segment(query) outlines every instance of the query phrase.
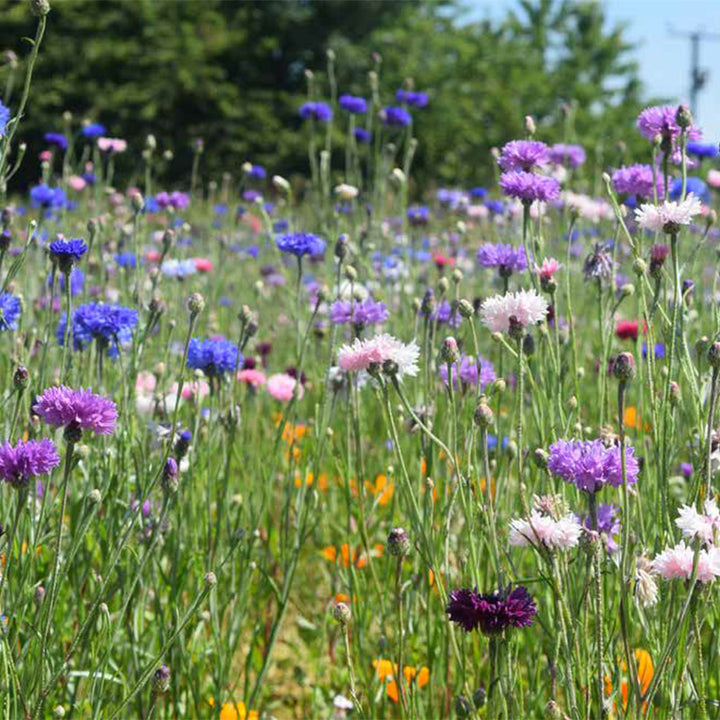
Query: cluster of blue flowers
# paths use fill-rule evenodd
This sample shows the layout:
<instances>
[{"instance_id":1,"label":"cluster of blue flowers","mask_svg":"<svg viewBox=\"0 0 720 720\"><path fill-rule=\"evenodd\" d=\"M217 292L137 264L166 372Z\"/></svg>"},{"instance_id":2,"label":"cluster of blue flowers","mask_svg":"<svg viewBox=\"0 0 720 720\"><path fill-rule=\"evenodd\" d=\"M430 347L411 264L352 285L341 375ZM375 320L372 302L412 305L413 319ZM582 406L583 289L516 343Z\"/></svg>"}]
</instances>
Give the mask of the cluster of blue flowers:
<instances>
[{"instance_id":1,"label":"cluster of blue flowers","mask_svg":"<svg viewBox=\"0 0 720 720\"><path fill-rule=\"evenodd\" d=\"M132 331L138 323L138 314L136 310L118 305L109 305L102 303L87 303L73 310L71 331L74 350L84 350L94 339L102 347L107 349L108 357L117 357L120 347L128 344L132 338ZM66 333L68 315L64 314L57 328L56 335L59 344L63 346Z\"/></svg>"},{"instance_id":2,"label":"cluster of blue flowers","mask_svg":"<svg viewBox=\"0 0 720 720\"><path fill-rule=\"evenodd\" d=\"M236 345L229 341L221 339L207 339L203 340L192 338L188 347L187 368L202 370L208 377L219 376L227 372L232 372L242 364L243 358Z\"/></svg>"}]
</instances>

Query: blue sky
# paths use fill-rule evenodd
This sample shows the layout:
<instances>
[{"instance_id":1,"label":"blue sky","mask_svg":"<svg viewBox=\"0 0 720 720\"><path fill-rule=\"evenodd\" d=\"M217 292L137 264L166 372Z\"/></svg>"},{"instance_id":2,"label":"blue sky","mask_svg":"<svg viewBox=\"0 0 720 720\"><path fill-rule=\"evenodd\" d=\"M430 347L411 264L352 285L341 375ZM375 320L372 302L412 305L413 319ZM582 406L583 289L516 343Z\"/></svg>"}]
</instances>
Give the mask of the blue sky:
<instances>
[{"instance_id":1,"label":"blue sky","mask_svg":"<svg viewBox=\"0 0 720 720\"><path fill-rule=\"evenodd\" d=\"M690 75L690 40L671 36L670 29L685 32L699 30L716 33L720 38L720 0L599 0L605 9L610 26L620 23L626 26L627 38L637 45L636 56L640 69L640 75L648 95L666 97L674 101L687 101L689 97ZM700 66L710 72L709 81L700 93L698 105L698 124L703 128L705 141L717 143L720 139L720 40L702 42L700 50ZM502 17L508 9L518 5L512 0L463 0L469 11L468 18L473 19L489 16L493 18Z\"/></svg>"}]
</instances>

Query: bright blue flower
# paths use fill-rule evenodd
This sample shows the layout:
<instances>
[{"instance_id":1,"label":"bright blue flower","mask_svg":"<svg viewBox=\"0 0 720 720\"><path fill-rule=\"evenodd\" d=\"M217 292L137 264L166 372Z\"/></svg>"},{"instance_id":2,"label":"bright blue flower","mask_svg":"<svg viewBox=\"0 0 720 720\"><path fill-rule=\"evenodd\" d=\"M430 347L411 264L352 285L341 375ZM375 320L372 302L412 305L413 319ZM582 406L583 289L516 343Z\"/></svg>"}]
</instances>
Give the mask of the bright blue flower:
<instances>
[{"instance_id":1,"label":"bright blue flower","mask_svg":"<svg viewBox=\"0 0 720 720\"><path fill-rule=\"evenodd\" d=\"M284 232L288 229L289 225L288 220L284 219L280 219L273 224L273 232L280 233Z\"/></svg>"},{"instance_id":2,"label":"bright blue flower","mask_svg":"<svg viewBox=\"0 0 720 720\"><path fill-rule=\"evenodd\" d=\"M486 208L493 214L502 214L504 211L504 205L502 201L498 200L489 200L484 203Z\"/></svg>"},{"instance_id":3,"label":"bright blue flower","mask_svg":"<svg viewBox=\"0 0 720 720\"><path fill-rule=\"evenodd\" d=\"M418 108L425 107L428 103L428 93L416 91L399 89L396 93L396 99L400 102L406 105Z\"/></svg>"},{"instance_id":4,"label":"bright blue flower","mask_svg":"<svg viewBox=\"0 0 720 720\"><path fill-rule=\"evenodd\" d=\"M705 143L689 141L687 144L687 153L694 156L712 158L716 157L720 154L720 150L716 144L710 143Z\"/></svg>"},{"instance_id":5,"label":"bright blue flower","mask_svg":"<svg viewBox=\"0 0 720 720\"><path fill-rule=\"evenodd\" d=\"M408 111L405 108L397 106L386 106L382 112L382 118L385 125L397 127L402 127L410 125L412 121L412 117Z\"/></svg>"},{"instance_id":6,"label":"bright blue flower","mask_svg":"<svg viewBox=\"0 0 720 720\"><path fill-rule=\"evenodd\" d=\"M131 269L135 268L137 263L137 259L134 253L130 252L123 252L115 255L115 260L118 266Z\"/></svg>"},{"instance_id":7,"label":"bright blue flower","mask_svg":"<svg viewBox=\"0 0 720 720\"><path fill-rule=\"evenodd\" d=\"M66 197L62 188L51 188L46 182L33 187L30 191L31 204L34 208L41 207L47 209L58 208L63 207L66 203Z\"/></svg>"},{"instance_id":8,"label":"bright blue flower","mask_svg":"<svg viewBox=\"0 0 720 720\"><path fill-rule=\"evenodd\" d=\"M94 122L96 123L90 123L84 126L81 131L82 135L89 138L93 138L105 135L106 131L105 126L100 123Z\"/></svg>"},{"instance_id":9,"label":"bright blue flower","mask_svg":"<svg viewBox=\"0 0 720 720\"><path fill-rule=\"evenodd\" d=\"M76 239L54 241L50 244L49 248L51 256L58 264L62 272L68 272L74 263L80 259L87 251L87 247L83 239L75 238Z\"/></svg>"},{"instance_id":10,"label":"bright blue flower","mask_svg":"<svg viewBox=\"0 0 720 720\"><path fill-rule=\"evenodd\" d=\"M364 144L369 144L372 138L372 134L366 130L362 128L355 128L354 133L355 140L359 143Z\"/></svg>"},{"instance_id":11,"label":"bright blue flower","mask_svg":"<svg viewBox=\"0 0 720 720\"><path fill-rule=\"evenodd\" d=\"M429 207L422 205L424 206L416 206L408 208L407 215L409 221L411 225L426 225L429 220Z\"/></svg>"},{"instance_id":12,"label":"bright blue flower","mask_svg":"<svg viewBox=\"0 0 720 720\"><path fill-rule=\"evenodd\" d=\"M267 174L266 170L263 166L259 165L252 165L247 173L250 178L257 179L262 179L266 178Z\"/></svg>"},{"instance_id":13,"label":"bright blue flower","mask_svg":"<svg viewBox=\"0 0 720 720\"><path fill-rule=\"evenodd\" d=\"M487 196L488 192L486 188L478 186L471 189L470 193L471 197L481 199Z\"/></svg>"},{"instance_id":14,"label":"bright blue flower","mask_svg":"<svg viewBox=\"0 0 720 720\"><path fill-rule=\"evenodd\" d=\"M332 119L333 115L332 109L328 104L321 102L307 102L300 107L299 114L304 119L313 118L319 122L326 123Z\"/></svg>"},{"instance_id":15,"label":"bright blue flower","mask_svg":"<svg viewBox=\"0 0 720 720\"><path fill-rule=\"evenodd\" d=\"M351 114L365 114L367 111L367 103L364 98L345 94L339 97L339 106Z\"/></svg>"},{"instance_id":16,"label":"bright blue flower","mask_svg":"<svg viewBox=\"0 0 720 720\"><path fill-rule=\"evenodd\" d=\"M214 340L210 339L202 340L192 338L188 347L187 368L202 370L207 376L216 376L233 371L242 364L243 359L235 344L226 340L218 339Z\"/></svg>"},{"instance_id":17,"label":"bright blue flower","mask_svg":"<svg viewBox=\"0 0 720 720\"><path fill-rule=\"evenodd\" d=\"M5 133L5 129L10 118L10 110L0 101L0 137L4 137Z\"/></svg>"},{"instance_id":18,"label":"bright blue flower","mask_svg":"<svg viewBox=\"0 0 720 720\"><path fill-rule=\"evenodd\" d=\"M11 330L16 330L18 325L18 320L21 313L21 304L19 299L8 293L2 293L0 296L0 332Z\"/></svg>"},{"instance_id":19,"label":"bright blue flower","mask_svg":"<svg viewBox=\"0 0 720 720\"><path fill-rule=\"evenodd\" d=\"M109 357L117 357L120 347L127 345L132 340L132 331L138 323L138 314L136 310L118 305L107 305L103 303L88 303L78 307L73 311L71 329L73 348L77 350L84 350L94 339L100 348L106 348ZM67 322L67 314L64 314L57 328L56 337L60 346L64 344Z\"/></svg>"},{"instance_id":20,"label":"bright blue flower","mask_svg":"<svg viewBox=\"0 0 720 720\"><path fill-rule=\"evenodd\" d=\"M663 343L656 343L654 347L654 357L657 359L663 359L665 356L665 347ZM647 343L643 343L642 348L642 354L644 358L647 358L648 350Z\"/></svg>"},{"instance_id":21,"label":"bright blue flower","mask_svg":"<svg viewBox=\"0 0 720 720\"><path fill-rule=\"evenodd\" d=\"M93 185L96 183L97 179L96 175L93 173L89 173L89 172L81 175L81 176L85 181L88 185Z\"/></svg>"},{"instance_id":22,"label":"bright blue flower","mask_svg":"<svg viewBox=\"0 0 720 720\"><path fill-rule=\"evenodd\" d=\"M688 176L686 182L686 194L692 193L704 203L709 205L710 201L710 192L705 182L696 176ZM669 195L672 200L679 200L682 193L682 178L677 178L671 183Z\"/></svg>"},{"instance_id":23,"label":"bright blue flower","mask_svg":"<svg viewBox=\"0 0 720 720\"><path fill-rule=\"evenodd\" d=\"M68 145L67 140L63 134L53 132L49 132L44 135L44 139L47 144L60 148L62 150L66 150Z\"/></svg>"},{"instance_id":24,"label":"bright blue flower","mask_svg":"<svg viewBox=\"0 0 720 720\"><path fill-rule=\"evenodd\" d=\"M224 203L219 203L221 204L216 204L213 209L215 214L218 215L224 215L226 214L228 210L228 206Z\"/></svg>"},{"instance_id":25,"label":"bright blue flower","mask_svg":"<svg viewBox=\"0 0 720 720\"><path fill-rule=\"evenodd\" d=\"M296 232L283 235L276 239L277 247L282 251L300 257L304 255L320 255L324 252L326 245L325 241L319 237L311 233Z\"/></svg>"}]
</instances>

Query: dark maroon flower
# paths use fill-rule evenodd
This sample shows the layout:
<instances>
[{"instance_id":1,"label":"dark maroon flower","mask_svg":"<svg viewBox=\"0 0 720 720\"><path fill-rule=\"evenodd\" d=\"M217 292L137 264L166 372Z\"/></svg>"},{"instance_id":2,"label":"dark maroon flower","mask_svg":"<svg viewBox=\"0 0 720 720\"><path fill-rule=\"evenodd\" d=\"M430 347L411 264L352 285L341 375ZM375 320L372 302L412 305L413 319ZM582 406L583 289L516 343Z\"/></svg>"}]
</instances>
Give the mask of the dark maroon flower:
<instances>
[{"instance_id":1,"label":"dark maroon flower","mask_svg":"<svg viewBox=\"0 0 720 720\"><path fill-rule=\"evenodd\" d=\"M450 595L450 601L446 610L450 620L458 624L468 633L477 628L487 635L499 633L510 627L520 628L531 625L537 610L534 600L528 591L521 585L512 590L508 584L507 589L487 594L479 594L468 589L454 590Z\"/></svg>"}]
</instances>

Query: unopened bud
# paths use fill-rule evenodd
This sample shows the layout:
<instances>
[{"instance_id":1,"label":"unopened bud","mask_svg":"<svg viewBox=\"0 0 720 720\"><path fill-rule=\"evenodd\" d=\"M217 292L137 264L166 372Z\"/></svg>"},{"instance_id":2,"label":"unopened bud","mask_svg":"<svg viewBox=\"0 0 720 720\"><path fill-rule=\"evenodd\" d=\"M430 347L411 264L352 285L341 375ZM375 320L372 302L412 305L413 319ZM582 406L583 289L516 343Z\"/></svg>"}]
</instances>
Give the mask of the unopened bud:
<instances>
[{"instance_id":1,"label":"unopened bud","mask_svg":"<svg viewBox=\"0 0 720 720\"><path fill-rule=\"evenodd\" d=\"M204 575L204 582L206 589L210 589L214 588L217 584L217 578L214 572L210 571Z\"/></svg>"},{"instance_id":2,"label":"unopened bud","mask_svg":"<svg viewBox=\"0 0 720 720\"><path fill-rule=\"evenodd\" d=\"M532 116L528 115L524 119L524 126L526 134L530 137L534 136L536 129L536 125L534 120Z\"/></svg>"},{"instance_id":3,"label":"unopened bud","mask_svg":"<svg viewBox=\"0 0 720 720\"><path fill-rule=\"evenodd\" d=\"M488 428L494 423L494 414L492 409L485 399L481 398L476 407L474 413L473 418L476 425L482 428Z\"/></svg>"},{"instance_id":4,"label":"unopened bud","mask_svg":"<svg viewBox=\"0 0 720 720\"><path fill-rule=\"evenodd\" d=\"M720 342L713 342L710 346L707 352L707 356L708 362L712 368L716 368L720 367Z\"/></svg>"},{"instance_id":5,"label":"unopened bud","mask_svg":"<svg viewBox=\"0 0 720 720\"><path fill-rule=\"evenodd\" d=\"M621 352L615 359L613 366L613 375L621 382L627 382L631 380L635 377L636 371L635 358L630 352Z\"/></svg>"},{"instance_id":6,"label":"unopened bud","mask_svg":"<svg viewBox=\"0 0 720 720\"><path fill-rule=\"evenodd\" d=\"M333 616L336 621L340 624L344 626L348 625L351 621L352 615L350 608L344 602L339 602L335 604L333 611Z\"/></svg>"},{"instance_id":7,"label":"unopened bud","mask_svg":"<svg viewBox=\"0 0 720 720\"><path fill-rule=\"evenodd\" d=\"M474 314L474 307L468 300L464 299L460 299L458 303L458 311L461 316L467 319L472 318Z\"/></svg>"},{"instance_id":8,"label":"unopened bud","mask_svg":"<svg viewBox=\"0 0 720 720\"><path fill-rule=\"evenodd\" d=\"M196 292L190 295L187 301L187 307L191 315L192 316L196 316L204 310L205 304L204 298L201 294Z\"/></svg>"},{"instance_id":9,"label":"unopened bud","mask_svg":"<svg viewBox=\"0 0 720 720\"><path fill-rule=\"evenodd\" d=\"M453 364L459 361L460 355L457 341L452 337L447 337L443 342L440 352L440 359L445 364Z\"/></svg>"},{"instance_id":10,"label":"unopened bud","mask_svg":"<svg viewBox=\"0 0 720 720\"><path fill-rule=\"evenodd\" d=\"M676 121L679 127L683 129L686 129L691 127L693 123L693 119L692 114L688 106L680 104L678 107L676 114Z\"/></svg>"},{"instance_id":11,"label":"unopened bud","mask_svg":"<svg viewBox=\"0 0 720 720\"><path fill-rule=\"evenodd\" d=\"M390 555L397 557L404 557L409 553L411 545L410 546L410 541L404 529L398 527L392 529L389 534L387 540L387 548Z\"/></svg>"},{"instance_id":12,"label":"unopened bud","mask_svg":"<svg viewBox=\"0 0 720 720\"><path fill-rule=\"evenodd\" d=\"M26 367L21 365L17 367L14 373L13 378L13 384L16 390L23 391L27 387L29 380L29 372Z\"/></svg>"}]
</instances>

